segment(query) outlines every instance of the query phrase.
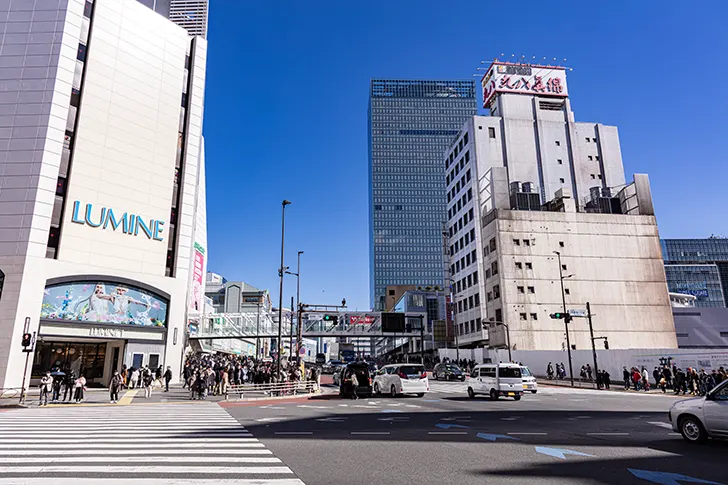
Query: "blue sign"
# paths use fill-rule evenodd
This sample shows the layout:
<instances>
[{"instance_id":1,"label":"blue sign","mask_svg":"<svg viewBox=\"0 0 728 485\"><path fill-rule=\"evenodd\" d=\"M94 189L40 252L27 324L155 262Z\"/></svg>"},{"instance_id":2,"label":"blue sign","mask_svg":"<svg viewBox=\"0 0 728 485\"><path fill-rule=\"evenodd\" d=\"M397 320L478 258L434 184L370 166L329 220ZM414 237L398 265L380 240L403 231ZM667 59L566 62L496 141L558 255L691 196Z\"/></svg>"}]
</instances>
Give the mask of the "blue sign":
<instances>
[{"instance_id":1,"label":"blue sign","mask_svg":"<svg viewBox=\"0 0 728 485\"><path fill-rule=\"evenodd\" d=\"M98 215L94 215L93 204L85 204L85 211L81 215L81 205L80 201L74 201L71 222L92 227L100 227L104 229L110 228L115 231L119 228L125 234L137 236L140 231L150 239L158 241L163 241L162 233L164 221L151 219L145 221L141 216L125 212L118 217L111 208L103 207Z\"/></svg>"}]
</instances>

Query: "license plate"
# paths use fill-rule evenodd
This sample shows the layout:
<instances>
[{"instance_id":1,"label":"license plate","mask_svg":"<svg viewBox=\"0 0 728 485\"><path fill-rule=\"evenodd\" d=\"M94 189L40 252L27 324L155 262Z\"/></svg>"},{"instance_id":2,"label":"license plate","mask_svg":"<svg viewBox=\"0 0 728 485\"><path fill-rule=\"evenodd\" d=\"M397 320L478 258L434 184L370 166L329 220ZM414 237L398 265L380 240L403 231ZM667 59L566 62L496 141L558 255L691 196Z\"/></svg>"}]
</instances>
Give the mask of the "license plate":
<instances>
[{"instance_id":1,"label":"license plate","mask_svg":"<svg viewBox=\"0 0 728 485\"><path fill-rule=\"evenodd\" d=\"M510 392L509 391L508 396L513 396L516 394L512 392Z\"/></svg>"}]
</instances>

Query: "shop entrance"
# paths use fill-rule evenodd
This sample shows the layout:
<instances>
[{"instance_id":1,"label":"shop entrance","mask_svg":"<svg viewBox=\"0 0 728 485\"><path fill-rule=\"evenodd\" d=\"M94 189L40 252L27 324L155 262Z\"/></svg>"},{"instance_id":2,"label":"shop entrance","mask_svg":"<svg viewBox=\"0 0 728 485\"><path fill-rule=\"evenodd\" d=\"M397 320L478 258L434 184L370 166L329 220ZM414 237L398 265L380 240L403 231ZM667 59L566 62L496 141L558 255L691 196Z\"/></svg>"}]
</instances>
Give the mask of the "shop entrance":
<instances>
[{"instance_id":1,"label":"shop entrance","mask_svg":"<svg viewBox=\"0 0 728 485\"><path fill-rule=\"evenodd\" d=\"M40 378L48 370L56 368L64 372L73 371L76 376L83 375L89 383L102 381L105 363L107 343L55 342L42 341L37 343L32 370L32 378Z\"/></svg>"}]
</instances>

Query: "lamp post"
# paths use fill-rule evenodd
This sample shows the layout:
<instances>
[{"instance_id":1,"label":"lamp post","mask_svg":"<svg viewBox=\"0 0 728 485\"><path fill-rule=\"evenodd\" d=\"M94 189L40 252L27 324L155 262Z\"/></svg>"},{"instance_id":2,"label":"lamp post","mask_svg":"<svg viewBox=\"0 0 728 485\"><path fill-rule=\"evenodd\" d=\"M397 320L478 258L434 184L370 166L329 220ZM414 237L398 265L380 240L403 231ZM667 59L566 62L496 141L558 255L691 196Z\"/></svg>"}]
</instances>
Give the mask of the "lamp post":
<instances>
[{"instance_id":1,"label":"lamp post","mask_svg":"<svg viewBox=\"0 0 728 485\"><path fill-rule=\"evenodd\" d=\"M502 322L490 322L494 324L494 326L501 325L505 327L506 331L506 337L508 349L508 355L509 363L513 362L511 351L511 344L509 327L506 323Z\"/></svg>"},{"instance_id":2,"label":"lamp post","mask_svg":"<svg viewBox=\"0 0 728 485\"><path fill-rule=\"evenodd\" d=\"M297 358L300 351L301 343L301 334L300 330L301 328L300 315L301 317L300 308L300 266L301 256L305 251L298 251L297 256L297 272L295 273L286 270L286 274L296 276L297 280L296 299L296 308L299 308L297 319L297 324L298 328L297 333L297 339L296 354ZM291 334L293 334L293 314L291 320ZM293 351L291 348L291 352Z\"/></svg>"},{"instance_id":3,"label":"lamp post","mask_svg":"<svg viewBox=\"0 0 728 485\"><path fill-rule=\"evenodd\" d=\"M282 313L283 285L283 278L285 270L284 263L284 250L285 228L285 210L286 206L291 204L291 201L283 200L282 203L282 221L281 244L281 250L279 274L279 293L278 322L277 355L277 374L276 379L278 379L280 375L281 359L281 347Z\"/></svg>"},{"instance_id":4,"label":"lamp post","mask_svg":"<svg viewBox=\"0 0 728 485\"><path fill-rule=\"evenodd\" d=\"M565 277L563 274L563 268L561 262L561 253L558 251L553 251L553 253L557 255L558 259L558 263L560 280L562 299L563 307L563 311L565 315L569 315L566 307L564 285L564 279L574 275L569 275ZM564 320L566 335L567 350L569 363L569 367L570 379L572 387L574 386L574 381L572 360L570 340L568 326L568 318L565 317Z\"/></svg>"}]
</instances>

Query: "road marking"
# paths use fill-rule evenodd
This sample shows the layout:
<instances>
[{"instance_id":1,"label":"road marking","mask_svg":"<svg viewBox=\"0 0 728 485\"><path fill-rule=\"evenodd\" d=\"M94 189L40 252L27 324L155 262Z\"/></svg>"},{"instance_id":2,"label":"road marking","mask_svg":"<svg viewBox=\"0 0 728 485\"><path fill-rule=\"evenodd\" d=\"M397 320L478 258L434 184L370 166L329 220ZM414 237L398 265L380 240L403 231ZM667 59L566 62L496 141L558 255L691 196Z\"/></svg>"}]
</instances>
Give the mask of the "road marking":
<instances>
[{"instance_id":1,"label":"road marking","mask_svg":"<svg viewBox=\"0 0 728 485\"><path fill-rule=\"evenodd\" d=\"M363 431L361 432L350 432L351 435L390 435L390 432L386 431L387 432L379 432L367 431Z\"/></svg>"},{"instance_id":2,"label":"road marking","mask_svg":"<svg viewBox=\"0 0 728 485\"><path fill-rule=\"evenodd\" d=\"M323 422L340 422L344 421L349 418L345 417L330 417L328 418L322 418L316 419L316 421Z\"/></svg>"},{"instance_id":3,"label":"road marking","mask_svg":"<svg viewBox=\"0 0 728 485\"><path fill-rule=\"evenodd\" d=\"M0 473L31 473L35 474L66 473L100 473L104 474L113 473L121 473L125 474L136 473L159 473L216 474L290 474L294 473L286 466L272 467L238 467L180 466L135 466L131 465L119 466L85 466L78 464L63 466L34 465L28 466L0 466ZM97 483L105 480L98 480Z\"/></svg>"},{"instance_id":4,"label":"road marking","mask_svg":"<svg viewBox=\"0 0 728 485\"><path fill-rule=\"evenodd\" d=\"M170 452L176 455L265 455L272 454L271 450L257 448L253 449L248 448L244 449L218 449L206 447L201 449L181 449L160 451L158 450L118 449L96 450L75 450L66 452L56 449L52 451L48 450L10 450L1 452L3 455L36 456L52 455L57 456L63 456L73 458L81 456L111 455L138 456L142 458L158 458L163 459L169 456Z\"/></svg>"},{"instance_id":5,"label":"road marking","mask_svg":"<svg viewBox=\"0 0 728 485\"><path fill-rule=\"evenodd\" d=\"M63 448L68 449L111 449L115 448L150 449L155 449L168 448L172 449L179 448L199 448L201 443L186 443L188 442L167 444L157 443L152 443L148 440L138 443L123 443L119 444L109 443L104 443L88 444L84 443L64 444ZM220 448L259 447L263 447L263 443L255 442L258 440L252 439L253 442L244 442L242 443L238 441L226 443L214 443L215 447ZM44 444L28 444L14 445L13 449L50 449L58 453L58 446L54 446L50 441Z\"/></svg>"},{"instance_id":6,"label":"road marking","mask_svg":"<svg viewBox=\"0 0 728 485\"><path fill-rule=\"evenodd\" d=\"M268 418L264 418L254 420L257 422L261 422L278 421L283 420L286 418L276 417L270 417Z\"/></svg>"},{"instance_id":7,"label":"road marking","mask_svg":"<svg viewBox=\"0 0 728 485\"><path fill-rule=\"evenodd\" d=\"M471 418L471 416L454 417L450 416L452 417L442 418L441 421L451 421L470 420Z\"/></svg>"},{"instance_id":8,"label":"road marking","mask_svg":"<svg viewBox=\"0 0 728 485\"><path fill-rule=\"evenodd\" d=\"M588 457L592 457L595 455L592 455L572 450L565 449L536 446L535 449L536 452L557 458L564 460L566 459L566 455L571 455Z\"/></svg>"},{"instance_id":9,"label":"road marking","mask_svg":"<svg viewBox=\"0 0 728 485\"><path fill-rule=\"evenodd\" d=\"M188 463L192 460L203 460L207 465L211 462L240 463L281 463L280 459L273 457L221 456L216 458L209 456L191 456L168 456L160 457L160 462L169 463ZM136 461L137 457L132 458L128 456L87 456L82 459L83 463L104 462L120 462L127 463ZM0 457L0 463L10 463L20 465L28 461L20 455L16 457ZM53 463L68 462L69 456L57 455L52 457L45 457L41 460L46 463ZM147 461L149 457L146 454L137 458Z\"/></svg>"},{"instance_id":10,"label":"road marking","mask_svg":"<svg viewBox=\"0 0 728 485\"><path fill-rule=\"evenodd\" d=\"M97 485L101 482L110 485L125 485L132 481L136 485L179 485L182 483L192 485L305 485L300 479L267 479L264 481L257 479L206 479L202 478L198 479L193 479L185 478L183 482L178 478L136 478L132 479L126 478L108 478L104 477L102 480L98 478L65 478L53 477L52 482L55 485ZM37 481L42 482L49 481L39 477L33 480L14 478L0 478L0 485L13 485L33 483Z\"/></svg>"},{"instance_id":11,"label":"road marking","mask_svg":"<svg viewBox=\"0 0 728 485\"><path fill-rule=\"evenodd\" d=\"M630 434L631 433L623 432L596 432L594 433L585 433L589 436L626 436Z\"/></svg>"},{"instance_id":12,"label":"road marking","mask_svg":"<svg viewBox=\"0 0 728 485\"><path fill-rule=\"evenodd\" d=\"M546 435L549 433L543 432L509 432L508 435L516 436L521 435L528 435L541 436Z\"/></svg>"},{"instance_id":13,"label":"road marking","mask_svg":"<svg viewBox=\"0 0 728 485\"><path fill-rule=\"evenodd\" d=\"M138 392L138 390L128 390L124 395L118 402L119 405L127 405L131 404L132 401Z\"/></svg>"},{"instance_id":14,"label":"road marking","mask_svg":"<svg viewBox=\"0 0 728 485\"><path fill-rule=\"evenodd\" d=\"M310 431L302 431L300 432L276 432L273 434L280 435L311 435L314 433Z\"/></svg>"},{"instance_id":15,"label":"road marking","mask_svg":"<svg viewBox=\"0 0 728 485\"><path fill-rule=\"evenodd\" d=\"M195 438L183 437L185 443L194 443L198 444L209 443L232 444L243 442L257 442L257 439L252 438L252 434L247 434L245 438ZM145 443L149 442L149 438L142 436L138 436L133 438L118 438L112 437L92 439L83 439L83 442L88 444L109 442L118 443ZM41 439L0 439L0 444L21 444L48 443L48 438ZM154 438L154 442L161 444L174 443L178 442L181 438ZM52 443L65 445L78 443L78 439L54 439Z\"/></svg>"},{"instance_id":16,"label":"road marking","mask_svg":"<svg viewBox=\"0 0 728 485\"><path fill-rule=\"evenodd\" d=\"M381 410L380 413L402 413L402 411L401 410L389 409L383 409L385 410Z\"/></svg>"},{"instance_id":17,"label":"road marking","mask_svg":"<svg viewBox=\"0 0 728 485\"><path fill-rule=\"evenodd\" d=\"M476 437L479 438L487 440L493 442L495 442L498 438L503 439L515 440L519 440L519 438L516 438L511 436L499 434L479 433L477 433Z\"/></svg>"},{"instance_id":18,"label":"road marking","mask_svg":"<svg viewBox=\"0 0 728 485\"><path fill-rule=\"evenodd\" d=\"M378 422L379 421L400 422L409 420L409 417L405 416L399 416L395 417L383 418L378 418Z\"/></svg>"},{"instance_id":19,"label":"road marking","mask_svg":"<svg viewBox=\"0 0 728 485\"><path fill-rule=\"evenodd\" d=\"M672 429L672 425L668 423L662 422L649 422L646 424L649 424L667 429Z\"/></svg>"},{"instance_id":20,"label":"road marking","mask_svg":"<svg viewBox=\"0 0 728 485\"><path fill-rule=\"evenodd\" d=\"M465 435L468 433L465 431L431 431L427 433L430 435Z\"/></svg>"}]
</instances>

